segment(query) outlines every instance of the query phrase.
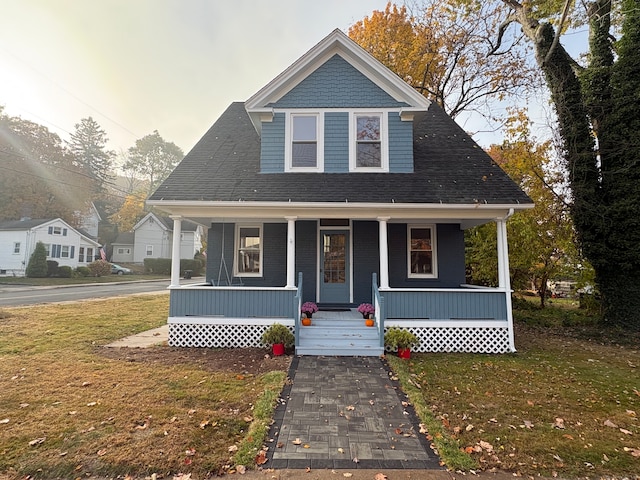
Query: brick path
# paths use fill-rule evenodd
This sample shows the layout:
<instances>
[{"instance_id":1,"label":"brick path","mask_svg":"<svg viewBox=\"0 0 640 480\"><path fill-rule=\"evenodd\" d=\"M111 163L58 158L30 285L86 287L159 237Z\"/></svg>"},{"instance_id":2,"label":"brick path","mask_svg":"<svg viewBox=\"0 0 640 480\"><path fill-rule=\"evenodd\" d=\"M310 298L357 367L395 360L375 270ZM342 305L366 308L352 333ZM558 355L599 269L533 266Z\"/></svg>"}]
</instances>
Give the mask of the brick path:
<instances>
[{"instance_id":1,"label":"brick path","mask_svg":"<svg viewBox=\"0 0 640 480\"><path fill-rule=\"evenodd\" d=\"M438 458L431 449L424 434L420 434L415 413L400 390L397 382L391 379L388 369L381 359L376 357L336 357L300 356L293 359L290 375L293 384L285 386L270 434L269 462L264 466L277 469L295 468L366 469L382 468L393 469L441 469Z\"/></svg>"}]
</instances>

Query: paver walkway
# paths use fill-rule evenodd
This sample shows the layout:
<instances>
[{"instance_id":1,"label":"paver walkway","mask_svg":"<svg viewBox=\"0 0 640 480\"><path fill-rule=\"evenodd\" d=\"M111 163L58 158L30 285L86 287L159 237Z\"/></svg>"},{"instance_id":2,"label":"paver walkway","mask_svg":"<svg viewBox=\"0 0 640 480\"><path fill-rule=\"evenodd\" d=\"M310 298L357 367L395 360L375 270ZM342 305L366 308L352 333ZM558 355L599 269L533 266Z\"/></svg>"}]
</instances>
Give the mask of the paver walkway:
<instances>
[{"instance_id":1,"label":"paver walkway","mask_svg":"<svg viewBox=\"0 0 640 480\"><path fill-rule=\"evenodd\" d=\"M290 375L292 382L285 389L275 415L275 422L271 429L268 467L278 469L312 468L405 469L441 469L438 458L431 449L425 435L420 433L415 414L381 358L373 357L338 357L302 356L293 358Z\"/></svg>"}]
</instances>

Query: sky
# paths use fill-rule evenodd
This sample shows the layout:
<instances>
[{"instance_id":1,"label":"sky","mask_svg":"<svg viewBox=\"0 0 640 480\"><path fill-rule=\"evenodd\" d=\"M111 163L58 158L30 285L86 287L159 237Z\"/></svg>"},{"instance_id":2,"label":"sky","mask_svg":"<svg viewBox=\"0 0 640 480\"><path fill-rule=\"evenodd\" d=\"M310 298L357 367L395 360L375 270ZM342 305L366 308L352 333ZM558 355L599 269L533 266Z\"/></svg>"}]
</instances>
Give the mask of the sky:
<instances>
[{"instance_id":1,"label":"sky","mask_svg":"<svg viewBox=\"0 0 640 480\"><path fill-rule=\"evenodd\" d=\"M136 140L157 130L164 140L176 143L186 154L232 102L246 100L337 27L343 30L377 10L385 10L386 0L0 0L0 105L4 106L4 113L39 123L67 140L81 119L91 116L107 133L110 148L118 152L133 146Z\"/></svg>"}]
</instances>

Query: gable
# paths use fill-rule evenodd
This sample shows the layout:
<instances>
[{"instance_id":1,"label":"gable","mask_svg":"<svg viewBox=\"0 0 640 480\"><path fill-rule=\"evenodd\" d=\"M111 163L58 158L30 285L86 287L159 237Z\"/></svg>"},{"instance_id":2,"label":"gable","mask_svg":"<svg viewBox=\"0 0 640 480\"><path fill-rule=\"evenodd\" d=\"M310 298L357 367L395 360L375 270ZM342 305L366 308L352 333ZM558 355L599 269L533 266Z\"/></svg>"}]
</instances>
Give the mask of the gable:
<instances>
[{"instance_id":1,"label":"gable","mask_svg":"<svg viewBox=\"0 0 640 480\"><path fill-rule=\"evenodd\" d=\"M408 103L396 100L379 86L355 68L340 55L336 54L305 78L280 99L267 105L274 108L394 108L408 106Z\"/></svg>"}]
</instances>

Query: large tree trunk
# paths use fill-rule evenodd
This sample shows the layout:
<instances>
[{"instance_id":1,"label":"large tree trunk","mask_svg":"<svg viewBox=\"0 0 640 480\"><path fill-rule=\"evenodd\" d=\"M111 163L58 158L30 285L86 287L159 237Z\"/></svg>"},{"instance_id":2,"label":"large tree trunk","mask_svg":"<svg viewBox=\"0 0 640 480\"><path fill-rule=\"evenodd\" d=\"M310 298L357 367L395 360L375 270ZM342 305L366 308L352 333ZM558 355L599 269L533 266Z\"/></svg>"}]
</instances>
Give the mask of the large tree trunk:
<instances>
[{"instance_id":1,"label":"large tree trunk","mask_svg":"<svg viewBox=\"0 0 640 480\"><path fill-rule=\"evenodd\" d=\"M555 31L551 24L538 22L524 6L512 1L507 1L514 9L524 32L533 43L538 64L544 73L556 111L573 198L572 216L583 253L593 266L602 297L605 320L609 323L640 331L640 192L640 144L637 140L640 123L640 55L639 51L640 29L632 0L626 0L625 36L629 47L618 51L619 59L614 65L610 35L611 0L596 0L590 4L590 66L579 74L574 61L559 43L554 42Z\"/></svg>"}]
</instances>

